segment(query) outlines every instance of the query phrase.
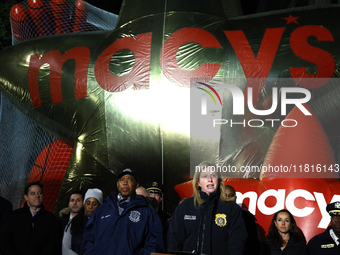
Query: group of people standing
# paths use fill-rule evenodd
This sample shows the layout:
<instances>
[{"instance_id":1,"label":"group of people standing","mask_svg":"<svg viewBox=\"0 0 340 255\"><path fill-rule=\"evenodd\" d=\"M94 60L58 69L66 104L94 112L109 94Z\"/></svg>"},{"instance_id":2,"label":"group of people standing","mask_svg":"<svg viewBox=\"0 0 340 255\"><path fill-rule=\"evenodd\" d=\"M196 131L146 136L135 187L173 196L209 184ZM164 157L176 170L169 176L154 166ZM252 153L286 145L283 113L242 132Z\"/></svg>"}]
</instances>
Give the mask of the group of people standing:
<instances>
[{"instance_id":1,"label":"group of people standing","mask_svg":"<svg viewBox=\"0 0 340 255\"><path fill-rule=\"evenodd\" d=\"M326 209L331 218L331 225L322 233L315 236L306 244L302 231L299 229L293 216L287 209L283 209L274 214L274 215L269 228L268 233L263 244L263 254L274 255L280 255L284 254L291 255L331 255L340 254L339 237L340 239L340 202L334 202L327 205Z\"/></svg>"},{"instance_id":2,"label":"group of people standing","mask_svg":"<svg viewBox=\"0 0 340 255\"><path fill-rule=\"evenodd\" d=\"M80 191L76 191L72 192L69 198L69 202L67 207L64 213L61 213L61 222L63 234L62 243L62 255L83 255L84 253L83 244L82 246L85 227L88 221L92 214L103 201L103 192L99 189L96 188L92 189L88 189L84 197L83 193Z\"/></svg>"},{"instance_id":3,"label":"group of people standing","mask_svg":"<svg viewBox=\"0 0 340 255\"><path fill-rule=\"evenodd\" d=\"M248 211L236 204L236 193L232 186L224 185L222 178L210 168L211 164L203 162L200 166L200 170L195 173L193 180L193 196L182 201L177 207L172 217L168 214L161 210L162 192L160 184L154 182L144 188L139 187L137 175L132 169L124 169L118 175L117 188L118 192L112 192L104 201L102 191L96 188L87 190L84 196L80 191L73 192L70 196L67 208L61 212L61 222L42 205L43 187L38 181L27 185L24 192L25 204L23 208L10 212L4 225L1 224L0 255L9 255L109 255L150 254L154 252L173 254L184 254L217 255L222 254L239 255L237 254L268 255L284 254L291 255L327 255L340 254L339 242L340 232L340 202L330 203L326 209L331 218L331 224L325 232L314 237L306 244L302 232L298 227L292 214L286 209L279 210L273 217L265 240L261 242L257 229L254 216Z\"/></svg>"},{"instance_id":4,"label":"group of people standing","mask_svg":"<svg viewBox=\"0 0 340 255\"><path fill-rule=\"evenodd\" d=\"M193 196L185 200L178 205L170 222L170 226L168 234L168 252L175 254L179 251L184 251L188 254L207 254L216 255L220 254L271 255L331 255L340 254L340 202L335 202L328 204L326 209L330 216L331 220L331 225L322 233L314 237L306 244L302 231L299 229L293 216L288 210L284 209L280 210L274 214L267 234L263 242L261 242L256 224L256 220L250 212L242 208L236 204L236 193L234 188L228 185L224 186L222 178L211 168L209 171L209 167L214 165L204 162L200 164L200 170L195 173L193 180Z\"/></svg>"},{"instance_id":5,"label":"group of people standing","mask_svg":"<svg viewBox=\"0 0 340 255\"><path fill-rule=\"evenodd\" d=\"M153 252L165 252L163 230L162 221L167 225L170 215L161 210L159 205L162 200L162 185L153 181L145 190L145 195L137 195L136 189L139 185L137 175L133 170L125 169L118 174L117 188L118 192L112 192L103 202L103 194L101 190L96 188L87 190L85 195L80 191L73 191L69 197L68 206L61 211L59 220L50 212L45 209L42 203L43 197L43 185L38 182L29 183L25 188L24 195L26 202L24 207L8 213L5 224L1 226L0 255L56 255L127 254L149 254Z\"/></svg>"}]
</instances>

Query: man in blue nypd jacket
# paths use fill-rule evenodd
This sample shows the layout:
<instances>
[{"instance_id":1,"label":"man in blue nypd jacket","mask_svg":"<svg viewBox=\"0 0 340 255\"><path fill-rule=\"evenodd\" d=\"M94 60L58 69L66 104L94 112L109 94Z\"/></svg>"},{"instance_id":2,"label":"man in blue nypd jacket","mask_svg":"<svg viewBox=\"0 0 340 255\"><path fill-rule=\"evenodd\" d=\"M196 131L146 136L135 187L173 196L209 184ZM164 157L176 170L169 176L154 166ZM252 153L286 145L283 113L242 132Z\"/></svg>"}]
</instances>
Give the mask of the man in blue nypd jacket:
<instances>
[{"instance_id":1,"label":"man in blue nypd jacket","mask_svg":"<svg viewBox=\"0 0 340 255\"><path fill-rule=\"evenodd\" d=\"M136 173L130 169L126 169L119 172L117 184L118 193L112 191L110 196L106 198L105 202L94 211L85 229L83 244L85 255L113 255L146 254L150 255L151 252L163 252L163 245L162 226L159 218L155 211L148 203L145 197L136 194L135 190L138 186L137 177Z\"/></svg>"},{"instance_id":2,"label":"man in blue nypd jacket","mask_svg":"<svg viewBox=\"0 0 340 255\"><path fill-rule=\"evenodd\" d=\"M327 205L326 209L329 214L331 218L331 224L324 232L313 237L308 243L309 255L336 255L340 254L340 240L339 242L340 234L340 202L335 202Z\"/></svg>"}]
</instances>

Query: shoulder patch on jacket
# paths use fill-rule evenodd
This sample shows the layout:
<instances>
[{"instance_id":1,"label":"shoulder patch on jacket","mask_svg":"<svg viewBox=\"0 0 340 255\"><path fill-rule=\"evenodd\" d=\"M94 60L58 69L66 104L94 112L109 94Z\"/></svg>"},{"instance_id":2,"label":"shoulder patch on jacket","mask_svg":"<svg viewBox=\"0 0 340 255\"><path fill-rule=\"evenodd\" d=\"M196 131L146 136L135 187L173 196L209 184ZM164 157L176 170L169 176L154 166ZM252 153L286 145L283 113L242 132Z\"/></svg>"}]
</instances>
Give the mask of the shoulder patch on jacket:
<instances>
[{"instance_id":1,"label":"shoulder patch on jacket","mask_svg":"<svg viewBox=\"0 0 340 255\"><path fill-rule=\"evenodd\" d=\"M133 222L138 222L140 221L140 217L141 213L137 211L131 211L129 217L129 219Z\"/></svg>"},{"instance_id":2,"label":"shoulder patch on jacket","mask_svg":"<svg viewBox=\"0 0 340 255\"><path fill-rule=\"evenodd\" d=\"M185 215L184 218L184 220L196 220L196 215Z\"/></svg>"},{"instance_id":3,"label":"shoulder patch on jacket","mask_svg":"<svg viewBox=\"0 0 340 255\"><path fill-rule=\"evenodd\" d=\"M226 217L228 217L224 214L216 214L215 217L215 224L220 227L222 227L226 226L227 221Z\"/></svg>"}]
</instances>

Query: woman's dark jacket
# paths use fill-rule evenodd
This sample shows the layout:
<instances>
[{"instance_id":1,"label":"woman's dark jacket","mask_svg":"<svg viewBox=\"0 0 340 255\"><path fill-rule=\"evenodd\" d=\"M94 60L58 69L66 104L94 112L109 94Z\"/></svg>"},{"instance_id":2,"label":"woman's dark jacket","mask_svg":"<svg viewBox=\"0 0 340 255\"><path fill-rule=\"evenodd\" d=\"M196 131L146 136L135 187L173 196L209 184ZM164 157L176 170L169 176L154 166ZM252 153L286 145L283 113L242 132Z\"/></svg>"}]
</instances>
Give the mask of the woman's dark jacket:
<instances>
[{"instance_id":1,"label":"woman's dark jacket","mask_svg":"<svg viewBox=\"0 0 340 255\"><path fill-rule=\"evenodd\" d=\"M262 255L308 255L308 251L306 243L297 236L293 235L294 236L291 236L286 246L282 252L281 247L268 245L266 242L263 242L263 248Z\"/></svg>"},{"instance_id":2,"label":"woman's dark jacket","mask_svg":"<svg viewBox=\"0 0 340 255\"><path fill-rule=\"evenodd\" d=\"M235 202L224 202L219 199L220 193L218 191L209 195L200 191L201 198L205 200L204 204L194 206L194 198L192 197L185 200L175 210L173 217L169 223L168 240L168 251L184 251L192 253L196 253L213 255L228 254L239 255L243 254L245 241L247 237L247 233L242 216L241 208Z\"/></svg>"}]
</instances>

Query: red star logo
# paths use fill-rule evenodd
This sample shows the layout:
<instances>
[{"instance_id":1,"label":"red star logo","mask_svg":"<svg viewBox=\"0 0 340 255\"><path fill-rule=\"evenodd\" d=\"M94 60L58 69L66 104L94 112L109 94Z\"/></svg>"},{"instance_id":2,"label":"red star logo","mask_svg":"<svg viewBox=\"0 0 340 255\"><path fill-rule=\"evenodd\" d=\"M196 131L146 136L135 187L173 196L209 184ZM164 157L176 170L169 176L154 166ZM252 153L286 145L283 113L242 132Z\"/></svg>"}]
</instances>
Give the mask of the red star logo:
<instances>
[{"instance_id":1,"label":"red star logo","mask_svg":"<svg viewBox=\"0 0 340 255\"><path fill-rule=\"evenodd\" d=\"M285 18L281 18L287 20L287 24L288 24L292 22L293 22L297 24L299 24L297 21L298 18L301 18L299 17L294 17L290 14L289 13L289 17Z\"/></svg>"}]
</instances>

